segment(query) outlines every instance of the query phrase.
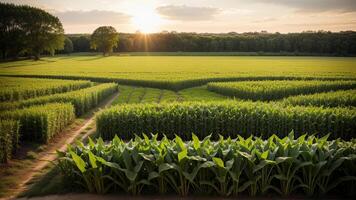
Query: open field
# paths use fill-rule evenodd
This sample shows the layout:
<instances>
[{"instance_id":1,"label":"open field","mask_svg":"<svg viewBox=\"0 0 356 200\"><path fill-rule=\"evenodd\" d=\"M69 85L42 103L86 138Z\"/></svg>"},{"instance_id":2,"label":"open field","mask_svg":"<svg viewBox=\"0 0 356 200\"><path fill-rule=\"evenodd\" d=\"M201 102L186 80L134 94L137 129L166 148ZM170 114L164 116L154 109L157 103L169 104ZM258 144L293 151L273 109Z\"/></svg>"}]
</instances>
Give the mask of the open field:
<instances>
[{"instance_id":1,"label":"open field","mask_svg":"<svg viewBox=\"0 0 356 200\"><path fill-rule=\"evenodd\" d=\"M320 78L354 78L356 71L355 58L304 57L239 57L223 56L219 57L215 56L196 56L192 57L182 56L136 56L132 57L128 56L117 56L109 57L70 56L66 57L61 57L47 58L40 62L26 61L13 62L8 64L0 63L1 74L14 75L33 75L50 76L60 78L73 77L71 78L89 79L93 81L118 81L123 84L137 85L145 87L151 87L176 90L202 85L212 81L231 80L243 80L247 79L256 80L281 79Z\"/></svg>"},{"instance_id":2,"label":"open field","mask_svg":"<svg viewBox=\"0 0 356 200\"><path fill-rule=\"evenodd\" d=\"M356 199L356 25L356 1L342 0L331 2L318 0L298 1L234 1L230 0L212 1L167 0L163 1L131 0L92 0L56 1L0 0L0 199L37 199L42 200L81 199L85 200L102 199L172 200L243 199Z\"/></svg>"},{"instance_id":3,"label":"open field","mask_svg":"<svg viewBox=\"0 0 356 200\"><path fill-rule=\"evenodd\" d=\"M27 60L0 63L1 86L0 119L0 161L11 168L14 159L19 159L17 151L23 152L23 147L33 142L43 145L56 140L73 121L84 116L110 96L117 94L109 103L115 106L99 111L95 116L96 125L91 130L93 140L83 138L83 143L75 143L67 152L59 153L59 161L53 158L56 168L34 180L25 195L55 194L62 191L79 192L141 194L160 194L198 195L205 191L212 195L227 196L245 195L252 196L270 193L274 196L306 194L310 195L327 194L353 196L352 185L356 184L355 157L356 111L355 104L356 58L327 57L189 56L57 56L42 59L36 62ZM309 175L313 170L323 171L314 177ZM7 194L5 190L0 187L0 194ZM287 167L294 169L292 174L288 173ZM211 173L220 178L213 179ZM309 186L298 188L301 184ZM76 180L69 183L64 180ZM241 172L237 178L236 172Z\"/></svg>"}]
</instances>

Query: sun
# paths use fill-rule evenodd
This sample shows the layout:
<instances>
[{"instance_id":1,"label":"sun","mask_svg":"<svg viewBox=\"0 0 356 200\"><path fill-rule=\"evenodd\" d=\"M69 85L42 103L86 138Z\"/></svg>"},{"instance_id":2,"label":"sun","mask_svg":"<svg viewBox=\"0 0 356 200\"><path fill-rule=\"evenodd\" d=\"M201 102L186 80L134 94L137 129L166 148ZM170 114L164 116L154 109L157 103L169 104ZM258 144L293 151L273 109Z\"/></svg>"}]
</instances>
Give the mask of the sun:
<instances>
[{"instance_id":1,"label":"sun","mask_svg":"<svg viewBox=\"0 0 356 200\"><path fill-rule=\"evenodd\" d=\"M151 33L157 31L162 23L162 20L158 14L154 12L154 10L149 9L145 8L147 9L140 9L136 10L133 14L132 22L135 27L135 28L144 33Z\"/></svg>"}]
</instances>

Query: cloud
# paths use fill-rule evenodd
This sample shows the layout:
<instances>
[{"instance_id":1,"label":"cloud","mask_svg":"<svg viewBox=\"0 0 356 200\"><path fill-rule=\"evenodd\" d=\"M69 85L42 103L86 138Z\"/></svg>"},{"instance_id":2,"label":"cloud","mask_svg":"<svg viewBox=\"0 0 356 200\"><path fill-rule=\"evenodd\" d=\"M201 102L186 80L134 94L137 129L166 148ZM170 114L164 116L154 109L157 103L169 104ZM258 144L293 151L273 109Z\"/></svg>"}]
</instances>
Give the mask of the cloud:
<instances>
[{"instance_id":1,"label":"cloud","mask_svg":"<svg viewBox=\"0 0 356 200\"><path fill-rule=\"evenodd\" d=\"M356 0L254 0L261 3L281 5L297 9L297 11L302 12L322 12L329 11L350 12L356 12Z\"/></svg>"},{"instance_id":2,"label":"cloud","mask_svg":"<svg viewBox=\"0 0 356 200\"><path fill-rule=\"evenodd\" d=\"M64 25L79 25L108 24L106 25L115 24L126 24L130 23L131 16L128 15L123 13L111 11L99 10L82 11L78 10L75 10L71 11L57 11L51 12L60 19Z\"/></svg>"},{"instance_id":3,"label":"cloud","mask_svg":"<svg viewBox=\"0 0 356 200\"><path fill-rule=\"evenodd\" d=\"M277 21L277 19L272 17L266 17L261 19L255 20L253 20L252 23L265 23Z\"/></svg>"},{"instance_id":4,"label":"cloud","mask_svg":"<svg viewBox=\"0 0 356 200\"><path fill-rule=\"evenodd\" d=\"M200 21L209 20L213 19L216 14L219 14L220 10L221 9L210 7L195 7L183 5L169 5L165 6L157 7L156 9L159 14L162 15L168 19L175 20L179 20L183 21L185 20Z\"/></svg>"}]
</instances>

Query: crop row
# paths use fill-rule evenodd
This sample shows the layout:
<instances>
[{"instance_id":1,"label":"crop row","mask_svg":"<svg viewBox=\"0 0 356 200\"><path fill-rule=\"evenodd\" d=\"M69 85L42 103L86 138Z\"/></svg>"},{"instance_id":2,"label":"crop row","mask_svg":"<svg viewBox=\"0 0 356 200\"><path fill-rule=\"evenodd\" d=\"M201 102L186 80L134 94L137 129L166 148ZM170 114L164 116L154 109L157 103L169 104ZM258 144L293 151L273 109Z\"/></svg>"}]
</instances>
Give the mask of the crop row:
<instances>
[{"instance_id":1,"label":"crop row","mask_svg":"<svg viewBox=\"0 0 356 200\"><path fill-rule=\"evenodd\" d=\"M19 125L18 121L10 120L0 120L0 163L6 163L8 159L10 159L12 154L16 149L18 144L19 136L19 132L18 134L19 129Z\"/></svg>"},{"instance_id":2,"label":"crop row","mask_svg":"<svg viewBox=\"0 0 356 200\"><path fill-rule=\"evenodd\" d=\"M6 102L0 103L0 110L8 110L27 107L35 105L50 103L61 102L65 103L69 102L74 105L76 115L79 116L83 114L100 103L103 99L117 91L117 85L113 83L109 83L105 84L102 84L91 87L69 92L39 97L21 101L13 102Z\"/></svg>"},{"instance_id":3,"label":"crop row","mask_svg":"<svg viewBox=\"0 0 356 200\"><path fill-rule=\"evenodd\" d=\"M104 74L96 73L96 76L88 75L38 75L34 74L22 75L8 75L6 76L19 77L44 78L49 78L79 80L89 80L95 82L115 82L119 84L137 86L165 89L176 91L197 86L205 85L210 82L242 81L255 81L278 80L326 80L324 81L333 80L356 80L353 76L332 76L308 75L295 75L291 74L281 75L257 75L253 74L233 75L225 74L221 75L217 74L210 74L203 78L201 76L195 77L191 73L187 74L181 73L178 77L172 76L170 78L170 74L158 74L162 76L152 77L152 73L146 74L148 73L134 73L120 74L121 77L114 76L109 73Z\"/></svg>"},{"instance_id":4,"label":"crop row","mask_svg":"<svg viewBox=\"0 0 356 200\"><path fill-rule=\"evenodd\" d=\"M331 138L338 138L349 139L354 137L356 126L356 109L338 108L306 107L300 106L282 106L277 103L247 102L229 101L220 101L218 102L189 102L166 104L152 104L130 105L115 106L105 110L98 115L96 119L97 125L97 132L105 139L112 139L116 134L125 139L133 138L134 134L153 133L164 134L171 139L176 133L185 139L189 139L192 133L196 133L200 139L212 133L213 138L217 138L219 133L225 136L237 137L237 135L248 136L251 134L261 136L265 138L273 134L284 136L293 130L298 133L320 134L331 133Z\"/></svg>"},{"instance_id":5,"label":"crop row","mask_svg":"<svg viewBox=\"0 0 356 200\"><path fill-rule=\"evenodd\" d=\"M339 90L341 91L330 92L320 93L307 95L303 95L293 96L286 98L281 101L283 104L290 105L316 106L333 107L350 107L348 106L356 107L356 90Z\"/></svg>"},{"instance_id":6,"label":"crop row","mask_svg":"<svg viewBox=\"0 0 356 200\"><path fill-rule=\"evenodd\" d=\"M159 141L155 135L150 139L146 136L125 142L116 136L108 145L99 138L95 144L90 138L87 146L79 142L76 147L69 147L69 152L58 152L59 157L58 166L63 174L68 187L84 189L93 193L113 193L122 192L135 195L160 193L161 194L178 194L184 196L192 194L227 196L237 196L241 194L250 196L263 195L276 195L286 196L300 194L311 196L320 196L328 193L355 196L354 190L356 178L356 141L344 142L339 140L327 141L327 137L319 138L304 135L294 139L293 133L281 139L274 135L266 140L250 137L245 139L240 136L236 139L225 139L221 138L215 142L208 137L200 141L194 134L188 142L183 142L181 138L177 136L174 140L170 140L165 137Z\"/></svg>"},{"instance_id":7,"label":"crop row","mask_svg":"<svg viewBox=\"0 0 356 200\"><path fill-rule=\"evenodd\" d=\"M53 103L44 105L34 106L27 108L10 111L0 112L0 119L5 120L12 120L19 121L20 126L19 130L20 138L20 142L24 140L28 141L37 142L47 142L57 133L64 129L65 126L75 118L73 106L69 103L66 104L62 103Z\"/></svg>"},{"instance_id":8,"label":"crop row","mask_svg":"<svg viewBox=\"0 0 356 200\"><path fill-rule=\"evenodd\" d=\"M8 77L0 77L0 102L7 101L15 101L27 99L47 95L58 93L67 92L84 88L92 86L92 82L88 81L59 80L47 79L18 78Z\"/></svg>"},{"instance_id":9,"label":"crop row","mask_svg":"<svg viewBox=\"0 0 356 200\"><path fill-rule=\"evenodd\" d=\"M311 80L307 81L256 81L234 82L216 82L208 84L208 89L210 90L224 95L231 96L241 99L262 100L274 100L296 95L305 94L310 94L330 91L352 89L356 89L356 81L314 81Z\"/></svg>"}]
</instances>

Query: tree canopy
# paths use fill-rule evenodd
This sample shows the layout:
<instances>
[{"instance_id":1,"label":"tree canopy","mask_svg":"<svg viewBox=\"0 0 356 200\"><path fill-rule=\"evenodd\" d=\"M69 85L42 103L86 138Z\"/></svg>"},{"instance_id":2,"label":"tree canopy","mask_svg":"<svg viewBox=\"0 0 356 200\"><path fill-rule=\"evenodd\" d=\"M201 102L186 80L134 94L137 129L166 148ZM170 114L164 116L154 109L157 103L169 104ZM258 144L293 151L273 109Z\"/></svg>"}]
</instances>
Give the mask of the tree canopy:
<instances>
[{"instance_id":1,"label":"tree canopy","mask_svg":"<svg viewBox=\"0 0 356 200\"><path fill-rule=\"evenodd\" d=\"M73 44L71 40L71 38L70 40L67 36L64 41L64 47L63 52L67 54L69 54L73 52Z\"/></svg>"},{"instance_id":2,"label":"tree canopy","mask_svg":"<svg viewBox=\"0 0 356 200\"><path fill-rule=\"evenodd\" d=\"M0 46L3 59L10 57L16 57L20 54L26 54L34 56L35 59L39 59L40 54L45 51L52 54L58 49L62 49L64 44L64 31L60 20L56 17L43 10L25 5L19 5L0 3Z\"/></svg>"},{"instance_id":3,"label":"tree canopy","mask_svg":"<svg viewBox=\"0 0 356 200\"><path fill-rule=\"evenodd\" d=\"M340 55L338 56L356 55L356 32L350 31L336 32L317 31L319 32L286 33L288 34L259 32L257 33L223 33L219 34L199 33L185 33L167 32L148 34L144 35L135 33L119 33L120 39L116 48L113 49L114 52L141 52L145 51L154 52L178 52L176 51L186 52L262 52L291 55ZM86 52L93 51L89 48L90 44L90 35L80 34L67 36L73 41L74 52Z\"/></svg>"},{"instance_id":4,"label":"tree canopy","mask_svg":"<svg viewBox=\"0 0 356 200\"><path fill-rule=\"evenodd\" d=\"M114 27L110 26L101 26L95 30L91 36L90 46L94 49L97 49L102 52L104 56L112 52L113 50L113 48L117 47L119 39L119 35Z\"/></svg>"}]
</instances>

